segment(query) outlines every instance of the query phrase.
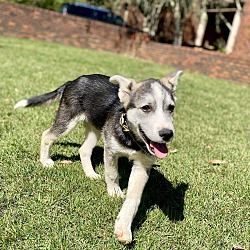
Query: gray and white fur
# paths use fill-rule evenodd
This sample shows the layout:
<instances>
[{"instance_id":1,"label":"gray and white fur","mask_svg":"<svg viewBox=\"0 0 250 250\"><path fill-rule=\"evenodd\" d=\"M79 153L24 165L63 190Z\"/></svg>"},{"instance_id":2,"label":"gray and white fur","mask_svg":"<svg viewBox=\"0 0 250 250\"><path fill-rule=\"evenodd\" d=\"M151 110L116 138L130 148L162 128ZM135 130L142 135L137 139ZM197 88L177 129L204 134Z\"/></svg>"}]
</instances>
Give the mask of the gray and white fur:
<instances>
[{"instance_id":1,"label":"gray and white fur","mask_svg":"<svg viewBox=\"0 0 250 250\"><path fill-rule=\"evenodd\" d=\"M174 135L173 116L176 101L175 92L182 71L177 71L159 80L153 78L137 83L132 79L118 75L110 77L98 74L84 75L72 81L67 82L54 91L27 99L19 101L13 108L29 107L51 102L60 98L60 105L53 125L42 133L40 156L40 161L44 167L53 166L54 162L50 156L50 147L56 140L70 132L80 121L84 123L86 136L85 140L79 150L82 165L85 175L95 180L101 176L94 171L91 161L92 152L102 134L104 144L105 179L109 195L125 197L119 185L118 164L118 157L126 156L133 161L133 165L130 176L125 200L116 220L114 232L117 239L124 244L132 241L131 225L139 206L143 190L148 179L149 174L156 157L163 158L168 154L166 143L171 141Z\"/></svg>"}]
</instances>

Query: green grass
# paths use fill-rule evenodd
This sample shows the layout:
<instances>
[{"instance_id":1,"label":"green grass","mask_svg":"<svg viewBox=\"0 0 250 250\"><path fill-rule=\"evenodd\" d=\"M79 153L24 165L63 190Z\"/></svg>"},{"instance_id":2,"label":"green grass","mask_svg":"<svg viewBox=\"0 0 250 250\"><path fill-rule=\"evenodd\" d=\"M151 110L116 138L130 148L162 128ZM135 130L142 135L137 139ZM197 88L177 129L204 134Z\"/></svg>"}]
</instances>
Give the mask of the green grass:
<instances>
[{"instance_id":1,"label":"green grass","mask_svg":"<svg viewBox=\"0 0 250 250\"><path fill-rule=\"evenodd\" d=\"M75 78L82 74L101 73L110 75L119 74L141 80L151 77L159 78L174 69L164 66L133 59L110 53L97 52L59 45L0 37L0 72L1 78L0 109L0 249L143 249L232 249L234 245L240 245L246 249L250 247L250 126L249 87L242 86L196 74L185 72L177 89L178 102L175 117L176 136L169 149L178 151L157 162L162 166L153 170L149 182L146 187L138 213L133 224L134 241L130 246L124 246L117 242L113 235L114 222L123 201L117 198L110 198L107 194L104 179L93 181L85 177L78 156L78 149L84 138L83 128L80 124L70 135L59 140L52 148L52 158L56 159L55 167L45 170L38 161L41 132L51 126L57 108L57 104L46 107L13 110L13 105L21 99L53 90L64 82ZM103 178L102 141L92 157L97 171ZM126 188L130 167L124 159L120 164L122 188ZM208 162L213 159L224 160L225 164L213 165ZM62 160L71 160L72 164L62 164Z\"/></svg>"}]
</instances>

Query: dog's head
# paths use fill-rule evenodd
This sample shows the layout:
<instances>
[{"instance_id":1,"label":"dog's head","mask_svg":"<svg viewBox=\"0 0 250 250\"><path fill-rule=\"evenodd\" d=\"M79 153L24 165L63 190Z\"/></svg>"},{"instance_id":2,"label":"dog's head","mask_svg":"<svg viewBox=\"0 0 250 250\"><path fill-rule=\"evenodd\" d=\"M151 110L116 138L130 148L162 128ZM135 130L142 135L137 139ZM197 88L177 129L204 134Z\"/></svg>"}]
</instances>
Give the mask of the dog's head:
<instances>
[{"instance_id":1,"label":"dog's head","mask_svg":"<svg viewBox=\"0 0 250 250\"><path fill-rule=\"evenodd\" d=\"M136 83L134 79L127 78L119 75L115 75L110 78L111 83L119 84L120 86L118 96L126 111L128 124L130 128L136 136L138 140L143 141L146 145L149 152L157 157L162 158L167 155L168 151L166 143L172 141L174 134L173 117L176 100L175 92L178 81L182 71L178 71L165 76L162 80L150 79L137 83Z\"/></svg>"}]
</instances>

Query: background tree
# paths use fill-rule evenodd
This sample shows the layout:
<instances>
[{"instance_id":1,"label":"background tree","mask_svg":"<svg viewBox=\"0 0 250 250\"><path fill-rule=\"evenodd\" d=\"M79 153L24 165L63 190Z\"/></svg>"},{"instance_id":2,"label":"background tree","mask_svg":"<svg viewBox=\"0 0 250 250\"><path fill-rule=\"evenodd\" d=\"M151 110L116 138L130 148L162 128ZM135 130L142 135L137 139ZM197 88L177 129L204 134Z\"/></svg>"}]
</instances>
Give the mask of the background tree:
<instances>
[{"instance_id":1,"label":"background tree","mask_svg":"<svg viewBox=\"0 0 250 250\"><path fill-rule=\"evenodd\" d=\"M136 5L141 11L145 17L143 25L143 30L152 36L155 36L158 26L161 13L167 8L173 15L174 21L174 34L173 45L181 45L182 41L184 26L187 18L191 13L198 17L201 11L201 5L199 0L124 0L122 1L118 0L113 1L112 10L119 13L121 6L125 4L129 4Z\"/></svg>"},{"instance_id":2,"label":"background tree","mask_svg":"<svg viewBox=\"0 0 250 250\"><path fill-rule=\"evenodd\" d=\"M223 21L230 31L231 25L220 10L222 8L228 7L230 3L228 1L212 0L112 0L78 0L74 1L66 0L8 0L11 2L15 2L38 6L44 8L59 11L63 4L70 2L80 2L107 8L119 15L127 6L134 6L138 8L143 15L143 31L153 37L155 36L159 26L159 22L162 14L166 10L171 13L171 17L173 20L173 37L172 42L174 45L181 46L183 42L183 34L186 22L188 17L192 16L198 23L201 15L206 12L207 7L208 8L218 9L215 20L215 30L218 34L220 31L220 25ZM237 9L241 10L240 0L234 0Z\"/></svg>"}]
</instances>

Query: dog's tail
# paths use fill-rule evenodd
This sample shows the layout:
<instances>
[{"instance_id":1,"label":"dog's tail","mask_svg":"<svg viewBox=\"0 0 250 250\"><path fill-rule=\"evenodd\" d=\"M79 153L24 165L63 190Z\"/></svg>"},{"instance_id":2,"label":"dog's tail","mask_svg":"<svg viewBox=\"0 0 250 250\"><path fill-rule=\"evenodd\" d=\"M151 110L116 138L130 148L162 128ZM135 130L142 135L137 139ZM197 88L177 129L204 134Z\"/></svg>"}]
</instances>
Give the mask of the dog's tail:
<instances>
[{"instance_id":1,"label":"dog's tail","mask_svg":"<svg viewBox=\"0 0 250 250\"><path fill-rule=\"evenodd\" d=\"M25 107L31 107L50 103L56 101L57 99L61 99L63 91L68 83L67 81L66 83L61 86L57 89L51 92L36 96L25 99L20 101L15 104L14 109Z\"/></svg>"}]
</instances>

